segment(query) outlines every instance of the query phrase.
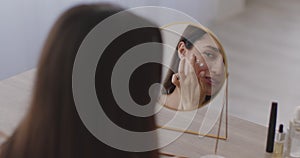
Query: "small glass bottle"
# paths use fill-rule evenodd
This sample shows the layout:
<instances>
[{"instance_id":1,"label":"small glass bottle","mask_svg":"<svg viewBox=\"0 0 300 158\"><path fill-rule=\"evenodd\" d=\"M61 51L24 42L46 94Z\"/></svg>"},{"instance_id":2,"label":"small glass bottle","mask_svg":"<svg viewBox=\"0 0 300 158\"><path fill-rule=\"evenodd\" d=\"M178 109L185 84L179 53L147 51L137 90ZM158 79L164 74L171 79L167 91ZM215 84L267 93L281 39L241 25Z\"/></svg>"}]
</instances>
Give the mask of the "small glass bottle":
<instances>
[{"instance_id":1,"label":"small glass bottle","mask_svg":"<svg viewBox=\"0 0 300 158\"><path fill-rule=\"evenodd\" d=\"M299 105L296 109L296 111L294 119L290 121L289 134L287 152L287 156L291 158L300 158L300 107Z\"/></svg>"},{"instance_id":2,"label":"small glass bottle","mask_svg":"<svg viewBox=\"0 0 300 158\"><path fill-rule=\"evenodd\" d=\"M278 132L276 134L274 147L273 156L271 157L276 158L282 158L283 156L284 148L285 138L285 134L283 130L283 126L284 125L280 124Z\"/></svg>"}]
</instances>

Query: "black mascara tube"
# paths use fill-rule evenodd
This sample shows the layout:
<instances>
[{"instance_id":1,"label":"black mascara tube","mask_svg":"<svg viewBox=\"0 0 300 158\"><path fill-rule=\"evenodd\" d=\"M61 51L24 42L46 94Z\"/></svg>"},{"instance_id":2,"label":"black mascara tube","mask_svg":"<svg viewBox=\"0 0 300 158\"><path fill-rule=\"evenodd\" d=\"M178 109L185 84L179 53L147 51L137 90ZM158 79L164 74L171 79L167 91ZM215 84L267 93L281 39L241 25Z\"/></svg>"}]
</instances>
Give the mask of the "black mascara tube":
<instances>
[{"instance_id":1,"label":"black mascara tube","mask_svg":"<svg viewBox=\"0 0 300 158\"><path fill-rule=\"evenodd\" d=\"M274 142L276 126L277 114L277 106L278 106L277 102L272 102L272 106L271 108L269 124L268 131L267 141L266 148L266 152L271 153L273 152Z\"/></svg>"}]
</instances>

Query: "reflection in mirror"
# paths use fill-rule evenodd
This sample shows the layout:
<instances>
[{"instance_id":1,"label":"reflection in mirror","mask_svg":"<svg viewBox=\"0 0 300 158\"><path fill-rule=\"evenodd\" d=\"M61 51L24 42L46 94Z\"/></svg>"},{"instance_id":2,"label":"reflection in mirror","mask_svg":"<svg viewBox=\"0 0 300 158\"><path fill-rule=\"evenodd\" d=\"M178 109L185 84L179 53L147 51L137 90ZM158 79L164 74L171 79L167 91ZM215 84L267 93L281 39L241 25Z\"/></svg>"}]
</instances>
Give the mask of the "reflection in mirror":
<instances>
[{"instance_id":1,"label":"reflection in mirror","mask_svg":"<svg viewBox=\"0 0 300 158\"><path fill-rule=\"evenodd\" d=\"M187 25L177 44L172 58L170 67L163 81L163 87L162 94L160 98L160 104L161 104L170 109L182 111L187 111L196 109L202 107L208 103L214 98L216 97L224 83L226 78L226 70L227 72L225 55L220 44L215 38L211 36L212 34L201 28L193 25Z\"/></svg>"},{"instance_id":2,"label":"reflection in mirror","mask_svg":"<svg viewBox=\"0 0 300 158\"><path fill-rule=\"evenodd\" d=\"M203 137L215 138L216 142L214 152L216 158L219 138L227 141L228 131L228 73L226 56L222 46L217 38L210 30L199 24L195 25L190 23L177 23L162 27L164 34L164 44L169 47L164 48L164 60L167 70L163 70L162 89L158 107L162 107L157 116L158 123L158 127L167 130L176 132L197 135ZM225 122L225 126L221 125ZM159 138L164 138L163 135Z\"/></svg>"}]
</instances>

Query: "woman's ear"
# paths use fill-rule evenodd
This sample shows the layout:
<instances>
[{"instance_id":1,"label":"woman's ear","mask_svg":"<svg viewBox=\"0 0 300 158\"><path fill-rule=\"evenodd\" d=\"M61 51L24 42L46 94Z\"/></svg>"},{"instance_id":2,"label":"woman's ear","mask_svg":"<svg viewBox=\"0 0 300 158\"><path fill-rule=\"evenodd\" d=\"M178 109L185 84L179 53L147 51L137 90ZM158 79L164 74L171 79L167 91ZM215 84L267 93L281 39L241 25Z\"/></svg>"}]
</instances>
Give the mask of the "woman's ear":
<instances>
[{"instance_id":1,"label":"woman's ear","mask_svg":"<svg viewBox=\"0 0 300 158\"><path fill-rule=\"evenodd\" d=\"M178 55L180 59L181 59L187 55L187 48L185 47L185 43L182 41L181 40L178 44L178 48L177 46L178 51Z\"/></svg>"}]
</instances>

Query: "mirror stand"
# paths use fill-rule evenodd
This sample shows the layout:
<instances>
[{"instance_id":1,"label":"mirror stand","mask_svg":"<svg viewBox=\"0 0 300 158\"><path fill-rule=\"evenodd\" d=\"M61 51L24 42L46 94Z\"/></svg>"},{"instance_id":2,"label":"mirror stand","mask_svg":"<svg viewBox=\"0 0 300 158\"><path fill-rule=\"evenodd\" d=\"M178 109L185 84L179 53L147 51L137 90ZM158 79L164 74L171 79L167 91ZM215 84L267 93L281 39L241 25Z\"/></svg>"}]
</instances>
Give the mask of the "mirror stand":
<instances>
[{"instance_id":1,"label":"mirror stand","mask_svg":"<svg viewBox=\"0 0 300 158\"><path fill-rule=\"evenodd\" d=\"M200 157L203 158L226 158L217 154L218 150L219 140L227 140L228 138L228 78L226 80L225 99L225 104L223 104L222 110L220 114L220 116L218 128L217 135L207 134L203 134L198 132L187 130L178 129L169 127L161 126L157 126L158 128L162 128L162 129L174 131L179 132L183 132L183 133L195 135L207 137L216 139L215 149L214 154L211 154ZM223 114L225 111L225 136L220 136L221 131L221 127L223 118ZM160 152L160 155L169 156L169 157L176 156L176 155L164 153ZM228 75L226 76L228 77Z\"/></svg>"}]
</instances>

